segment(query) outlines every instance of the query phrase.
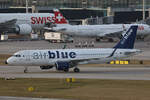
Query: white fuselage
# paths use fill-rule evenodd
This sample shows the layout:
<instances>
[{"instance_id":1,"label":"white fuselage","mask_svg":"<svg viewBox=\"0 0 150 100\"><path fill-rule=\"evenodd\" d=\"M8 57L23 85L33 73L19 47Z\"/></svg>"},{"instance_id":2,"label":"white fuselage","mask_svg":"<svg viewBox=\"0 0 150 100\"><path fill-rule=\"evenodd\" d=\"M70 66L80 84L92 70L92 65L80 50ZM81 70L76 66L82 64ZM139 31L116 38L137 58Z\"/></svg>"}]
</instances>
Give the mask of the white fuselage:
<instances>
[{"instance_id":1,"label":"white fuselage","mask_svg":"<svg viewBox=\"0 0 150 100\"><path fill-rule=\"evenodd\" d=\"M94 37L94 36L98 37L97 36L101 37L102 35L102 37L105 36L112 34L112 35L114 34L115 36L115 33L120 33L127 29L131 26L134 25L138 25L137 35L146 35L150 34L150 26L149 26L145 24L108 24L106 25L58 25L58 27L54 27L53 30L61 32L69 35L78 36L89 36Z\"/></svg>"},{"instance_id":2,"label":"white fuselage","mask_svg":"<svg viewBox=\"0 0 150 100\"><path fill-rule=\"evenodd\" d=\"M66 49L42 50L26 50L20 51L16 53L11 57L7 60L8 64L14 65L31 66L39 66L54 65L56 62L61 61L75 61L80 62L77 64L94 63L100 63L109 62L109 61L118 59L125 58L138 53L140 52L140 50L134 49L117 49L113 55L114 56L110 56L114 50L113 48L107 48L105 49L99 48L95 49Z\"/></svg>"},{"instance_id":3,"label":"white fuselage","mask_svg":"<svg viewBox=\"0 0 150 100\"><path fill-rule=\"evenodd\" d=\"M6 13L1 13L0 16L0 23L2 23L6 21L12 20L13 19L17 19L16 25L23 24L27 24L31 25L32 29L42 29L44 27L45 23L51 22L53 21L52 19L54 18L54 14L48 13L10 13L4 14Z\"/></svg>"}]
</instances>

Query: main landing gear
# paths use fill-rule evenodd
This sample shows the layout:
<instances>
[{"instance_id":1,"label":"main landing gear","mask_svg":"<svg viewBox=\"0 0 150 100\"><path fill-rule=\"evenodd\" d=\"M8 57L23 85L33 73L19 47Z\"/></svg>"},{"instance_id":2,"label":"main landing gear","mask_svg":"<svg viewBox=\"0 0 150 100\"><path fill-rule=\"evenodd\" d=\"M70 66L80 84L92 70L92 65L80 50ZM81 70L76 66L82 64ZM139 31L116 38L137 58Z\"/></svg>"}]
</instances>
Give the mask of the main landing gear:
<instances>
[{"instance_id":1,"label":"main landing gear","mask_svg":"<svg viewBox=\"0 0 150 100\"><path fill-rule=\"evenodd\" d=\"M73 71L76 73L79 73L80 71L80 69L76 67L76 69L75 67ZM69 67L68 69L64 69L64 72L69 72Z\"/></svg>"},{"instance_id":2,"label":"main landing gear","mask_svg":"<svg viewBox=\"0 0 150 100\"><path fill-rule=\"evenodd\" d=\"M80 71L80 69L76 67L77 68L75 68L72 70L76 73L79 73ZM67 70L67 68L62 71L66 72L69 72L69 67Z\"/></svg>"},{"instance_id":3,"label":"main landing gear","mask_svg":"<svg viewBox=\"0 0 150 100\"><path fill-rule=\"evenodd\" d=\"M69 72L69 68L65 68L64 71L65 72Z\"/></svg>"},{"instance_id":4,"label":"main landing gear","mask_svg":"<svg viewBox=\"0 0 150 100\"><path fill-rule=\"evenodd\" d=\"M76 67L75 69L74 67L74 72L77 73L81 72L80 71L80 69Z\"/></svg>"}]
</instances>

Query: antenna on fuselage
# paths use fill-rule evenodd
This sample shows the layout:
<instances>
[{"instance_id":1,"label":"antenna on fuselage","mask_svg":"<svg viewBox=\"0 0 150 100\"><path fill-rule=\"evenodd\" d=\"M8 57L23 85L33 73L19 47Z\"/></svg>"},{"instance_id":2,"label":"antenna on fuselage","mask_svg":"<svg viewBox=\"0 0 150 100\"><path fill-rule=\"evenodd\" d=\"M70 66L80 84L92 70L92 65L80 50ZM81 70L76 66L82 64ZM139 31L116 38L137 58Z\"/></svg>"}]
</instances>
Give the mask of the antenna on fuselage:
<instances>
[{"instance_id":1,"label":"antenna on fuselage","mask_svg":"<svg viewBox=\"0 0 150 100\"><path fill-rule=\"evenodd\" d=\"M67 45L68 44L64 44L63 48L61 49L66 49Z\"/></svg>"}]
</instances>

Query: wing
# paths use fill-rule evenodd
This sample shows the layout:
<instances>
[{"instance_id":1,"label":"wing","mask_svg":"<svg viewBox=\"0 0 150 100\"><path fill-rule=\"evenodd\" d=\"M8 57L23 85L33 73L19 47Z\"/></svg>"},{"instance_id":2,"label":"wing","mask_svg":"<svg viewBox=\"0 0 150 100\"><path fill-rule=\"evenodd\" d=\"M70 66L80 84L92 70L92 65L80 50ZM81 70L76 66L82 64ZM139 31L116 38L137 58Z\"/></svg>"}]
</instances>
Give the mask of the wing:
<instances>
[{"instance_id":1,"label":"wing","mask_svg":"<svg viewBox=\"0 0 150 100\"><path fill-rule=\"evenodd\" d=\"M66 60L66 62L70 62L70 63L74 65L72 66L75 66L79 64L87 64L89 62L87 61L95 60L99 60L104 58L90 58L88 59L78 59L70 60Z\"/></svg>"},{"instance_id":2,"label":"wing","mask_svg":"<svg viewBox=\"0 0 150 100\"><path fill-rule=\"evenodd\" d=\"M100 34L98 34L99 37L106 36L112 37L116 37L121 36L121 35L123 31L124 30L106 30L104 33Z\"/></svg>"},{"instance_id":3,"label":"wing","mask_svg":"<svg viewBox=\"0 0 150 100\"><path fill-rule=\"evenodd\" d=\"M2 32L6 31L14 26L15 26L15 24L17 21L17 19L13 19L8 21L2 22L0 24L0 31Z\"/></svg>"}]
</instances>

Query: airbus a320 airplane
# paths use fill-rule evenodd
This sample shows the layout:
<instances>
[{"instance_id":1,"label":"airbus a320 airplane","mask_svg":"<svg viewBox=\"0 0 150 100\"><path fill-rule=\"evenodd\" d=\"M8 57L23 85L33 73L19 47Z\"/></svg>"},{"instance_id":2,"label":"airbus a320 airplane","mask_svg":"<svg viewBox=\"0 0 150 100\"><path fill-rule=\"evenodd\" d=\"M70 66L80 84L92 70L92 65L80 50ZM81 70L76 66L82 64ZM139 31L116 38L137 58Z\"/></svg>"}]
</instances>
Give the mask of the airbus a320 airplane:
<instances>
[{"instance_id":1,"label":"airbus a320 airplane","mask_svg":"<svg viewBox=\"0 0 150 100\"><path fill-rule=\"evenodd\" d=\"M138 27L137 32L137 36L139 37L143 37L143 38L148 35L150 34L150 26L146 24L111 24L95 25L71 25L67 22L66 18L62 15L58 9L54 9L55 20L54 21L56 25L55 27L52 27L52 30L58 32L59 32L70 35L74 36L93 37L112 37L117 36L115 37L120 37L122 32L125 30L126 30L132 26L133 25L137 25Z\"/></svg>"},{"instance_id":2,"label":"airbus a320 airplane","mask_svg":"<svg viewBox=\"0 0 150 100\"><path fill-rule=\"evenodd\" d=\"M133 49L136 35L138 26L132 26L124 33L122 38L118 44L112 48L100 48L82 49L60 49L42 50L26 50L20 51L14 54L14 55L7 59L6 64L18 66L36 66L40 66L41 69L50 69L54 67L57 69L55 70L68 72L69 70L69 68L73 68L74 66L74 72L78 72L80 71L78 67L76 66L79 64L98 63L102 63L125 58L139 53L141 52L141 50L135 49ZM25 67L24 73L25 72L27 72L27 67Z\"/></svg>"}]
</instances>

